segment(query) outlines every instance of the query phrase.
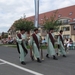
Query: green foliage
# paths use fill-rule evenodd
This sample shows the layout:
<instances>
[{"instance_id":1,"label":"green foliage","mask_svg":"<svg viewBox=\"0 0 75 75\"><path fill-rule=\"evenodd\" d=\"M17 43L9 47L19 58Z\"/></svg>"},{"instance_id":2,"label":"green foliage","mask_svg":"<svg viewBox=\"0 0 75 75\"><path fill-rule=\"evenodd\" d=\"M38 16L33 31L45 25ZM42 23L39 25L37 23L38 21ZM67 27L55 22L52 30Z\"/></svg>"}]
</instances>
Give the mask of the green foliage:
<instances>
[{"instance_id":1,"label":"green foliage","mask_svg":"<svg viewBox=\"0 0 75 75\"><path fill-rule=\"evenodd\" d=\"M13 24L17 31L18 30L19 30L23 28L27 31L29 31L34 28L34 25L32 21L29 21L25 19L20 19Z\"/></svg>"},{"instance_id":2,"label":"green foliage","mask_svg":"<svg viewBox=\"0 0 75 75\"><path fill-rule=\"evenodd\" d=\"M55 10L54 14L51 14L53 15L48 18L47 19L45 15L44 18L44 22L43 23L44 29L49 30L50 28L54 28L56 32L59 28L59 24L60 26L58 19L56 19L57 10L56 12Z\"/></svg>"},{"instance_id":3,"label":"green foliage","mask_svg":"<svg viewBox=\"0 0 75 75\"><path fill-rule=\"evenodd\" d=\"M8 38L8 34L6 34L5 33L4 38Z\"/></svg>"}]
</instances>

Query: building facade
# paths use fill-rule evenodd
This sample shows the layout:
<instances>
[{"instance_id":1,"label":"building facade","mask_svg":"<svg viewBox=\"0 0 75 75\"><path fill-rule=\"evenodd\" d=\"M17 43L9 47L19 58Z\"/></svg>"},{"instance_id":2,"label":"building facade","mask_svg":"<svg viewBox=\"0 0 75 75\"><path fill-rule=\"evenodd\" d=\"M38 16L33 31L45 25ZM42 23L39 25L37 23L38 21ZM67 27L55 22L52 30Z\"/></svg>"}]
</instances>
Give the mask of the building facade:
<instances>
[{"instance_id":1,"label":"building facade","mask_svg":"<svg viewBox=\"0 0 75 75\"><path fill-rule=\"evenodd\" d=\"M74 8L75 10L75 5L67 7L59 9L58 9L51 11L40 14L39 15L39 24L42 28L43 26L42 27L44 19L45 15L47 20L49 18L50 18L51 15L56 11L57 11L56 18L60 20L59 21L63 24L60 25L60 30L61 28L64 32L63 33L64 38L72 38L73 41L75 41L75 12ZM32 20L34 23L35 16L31 16L26 18L28 20ZM14 32L13 28L13 24L10 29L7 31L10 32L13 34L15 34L12 32ZM40 29L42 35L45 36L46 35L46 31L45 31L42 29ZM59 34L57 33L59 32L55 32L55 35Z\"/></svg>"}]
</instances>

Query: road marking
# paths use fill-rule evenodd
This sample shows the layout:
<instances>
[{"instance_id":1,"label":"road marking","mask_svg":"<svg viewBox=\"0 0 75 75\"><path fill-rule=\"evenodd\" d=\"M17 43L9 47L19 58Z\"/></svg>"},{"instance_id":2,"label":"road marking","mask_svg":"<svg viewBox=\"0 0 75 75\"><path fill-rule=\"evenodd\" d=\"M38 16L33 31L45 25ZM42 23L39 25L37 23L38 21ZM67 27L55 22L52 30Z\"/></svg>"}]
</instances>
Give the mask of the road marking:
<instances>
[{"instance_id":1,"label":"road marking","mask_svg":"<svg viewBox=\"0 0 75 75\"><path fill-rule=\"evenodd\" d=\"M6 61L2 59L0 59L0 61L1 61L12 66L22 70L30 73L36 75L45 75L40 73L27 69L28 68L24 68L22 67L17 65L10 62Z\"/></svg>"},{"instance_id":2,"label":"road marking","mask_svg":"<svg viewBox=\"0 0 75 75\"><path fill-rule=\"evenodd\" d=\"M1 64L0 62L0 65L5 64L3 61Z\"/></svg>"}]
</instances>

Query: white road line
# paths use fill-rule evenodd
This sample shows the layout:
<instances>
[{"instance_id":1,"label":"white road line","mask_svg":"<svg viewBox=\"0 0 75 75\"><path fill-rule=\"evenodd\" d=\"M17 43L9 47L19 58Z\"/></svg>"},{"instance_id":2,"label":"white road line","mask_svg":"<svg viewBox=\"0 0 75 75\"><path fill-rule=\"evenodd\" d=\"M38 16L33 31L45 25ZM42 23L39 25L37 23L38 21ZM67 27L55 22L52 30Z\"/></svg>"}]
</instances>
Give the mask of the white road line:
<instances>
[{"instance_id":1,"label":"white road line","mask_svg":"<svg viewBox=\"0 0 75 75\"><path fill-rule=\"evenodd\" d=\"M5 64L4 62L2 63L0 63L0 65Z\"/></svg>"},{"instance_id":2,"label":"white road line","mask_svg":"<svg viewBox=\"0 0 75 75\"><path fill-rule=\"evenodd\" d=\"M1 61L12 66L22 70L30 73L36 75L45 75L40 73L27 69L28 68L24 68L15 64L9 62L2 59L0 59L0 61Z\"/></svg>"}]
</instances>

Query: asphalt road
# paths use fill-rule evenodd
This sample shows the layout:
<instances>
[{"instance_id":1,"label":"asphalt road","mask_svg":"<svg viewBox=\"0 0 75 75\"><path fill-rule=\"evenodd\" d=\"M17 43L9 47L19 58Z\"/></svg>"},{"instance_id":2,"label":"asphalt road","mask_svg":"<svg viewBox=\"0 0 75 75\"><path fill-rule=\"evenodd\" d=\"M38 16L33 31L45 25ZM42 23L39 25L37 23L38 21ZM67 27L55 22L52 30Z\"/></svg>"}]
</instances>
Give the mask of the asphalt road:
<instances>
[{"instance_id":1,"label":"asphalt road","mask_svg":"<svg viewBox=\"0 0 75 75\"><path fill-rule=\"evenodd\" d=\"M48 59L48 58L45 57L46 53L47 53L45 49L44 51L44 61L41 62L43 63L39 63L35 61L33 61L31 60L29 54L27 55L25 59L26 61L26 65L21 65L19 59L19 55L16 48L7 47L1 46L0 47L0 75L75 75L75 50L69 50L69 55L68 53L66 58L65 58L61 56L58 57L58 60L53 60L52 57Z\"/></svg>"}]
</instances>

